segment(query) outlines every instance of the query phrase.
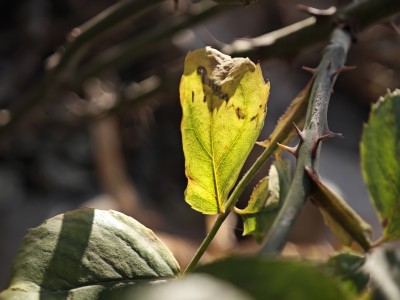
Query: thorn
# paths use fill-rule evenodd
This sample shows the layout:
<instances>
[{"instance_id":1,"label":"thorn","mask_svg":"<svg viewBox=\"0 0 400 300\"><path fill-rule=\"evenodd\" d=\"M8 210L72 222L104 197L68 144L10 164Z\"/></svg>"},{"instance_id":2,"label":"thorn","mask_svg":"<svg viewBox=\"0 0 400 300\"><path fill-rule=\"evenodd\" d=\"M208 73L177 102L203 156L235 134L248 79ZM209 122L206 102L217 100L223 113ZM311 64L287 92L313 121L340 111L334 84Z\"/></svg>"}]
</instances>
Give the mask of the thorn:
<instances>
[{"instance_id":1,"label":"thorn","mask_svg":"<svg viewBox=\"0 0 400 300\"><path fill-rule=\"evenodd\" d=\"M355 69L357 67L355 66L344 66L338 69L334 72L333 72L331 76L331 79L332 81L335 76L344 72L350 71Z\"/></svg>"},{"instance_id":2,"label":"thorn","mask_svg":"<svg viewBox=\"0 0 400 300\"><path fill-rule=\"evenodd\" d=\"M297 133L297 134L302 142L304 141L305 137L303 132L299 129L295 123L293 123L293 126Z\"/></svg>"},{"instance_id":3,"label":"thorn","mask_svg":"<svg viewBox=\"0 0 400 300\"><path fill-rule=\"evenodd\" d=\"M327 130L326 133L318 138L320 140L324 140L329 138L340 137L338 138L343 138L343 137L342 133L336 133L332 132L329 130Z\"/></svg>"},{"instance_id":4,"label":"thorn","mask_svg":"<svg viewBox=\"0 0 400 300\"><path fill-rule=\"evenodd\" d=\"M304 66L302 66L302 68L303 70L308 72L312 74L313 75L315 75L317 71L317 70L316 68L312 68Z\"/></svg>"},{"instance_id":5,"label":"thorn","mask_svg":"<svg viewBox=\"0 0 400 300\"><path fill-rule=\"evenodd\" d=\"M327 130L325 134L319 137L318 138L315 143L312 149L312 151L311 153L313 158L315 158L318 150L319 144L320 146L321 141L325 140L329 138L338 137L342 137L344 136L340 133L335 133L328 130Z\"/></svg>"},{"instance_id":6,"label":"thorn","mask_svg":"<svg viewBox=\"0 0 400 300\"><path fill-rule=\"evenodd\" d=\"M320 9L315 8L300 4L298 4L297 7L297 9L310 15L316 17L324 17L331 16L335 14L337 10L336 7L333 6L327 9L322 10Z\"/></svg>"},{"instance_id":7,"label":"thorn","mask_svg":"<svg viewBox=\"0 0 400 300\"><path fill-rule=\"evenodd\" d=\"M291 147L281 144L277 142L277 146L283 150L288 152L293 155L297 158L298 156L298 149L297 145L296 147Z\"/></svg>"},{"instance_id":8,"label":"thorn","mask_svg":"<svg viewBox=\"0 0 400 300\"><path fill-rule=\"evenodd\" d=\"M336 72L342 73L343 72L350 71L356 69L356 66L344 66L341 68Z\"/></svg>"}]
</instances>

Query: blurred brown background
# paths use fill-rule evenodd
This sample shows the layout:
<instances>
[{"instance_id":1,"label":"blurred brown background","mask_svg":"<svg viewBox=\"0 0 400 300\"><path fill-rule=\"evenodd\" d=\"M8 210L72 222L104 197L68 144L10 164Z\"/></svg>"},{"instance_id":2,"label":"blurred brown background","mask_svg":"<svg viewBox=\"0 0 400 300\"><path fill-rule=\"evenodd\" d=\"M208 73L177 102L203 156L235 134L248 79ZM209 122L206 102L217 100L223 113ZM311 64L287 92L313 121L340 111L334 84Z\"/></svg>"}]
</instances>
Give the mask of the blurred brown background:
<instances>
[{"instance_id":1,"label":"blurred brown background","mask_svg":"<svg viewBox=\"0 0 400 300\"><path fill-rule=\"evenodd\" d=\"M37 226L46 219L62 212L82 206L117 209L133 216L155 231L162 231L161 235L172 247L177 256L181 256L185 262L204 235L206 228L203 215L191 210L184 201L183 194L186 184L183 155L180 142L180 123L181 113L178 96L178 82L173 80L159 93L153 95L138 105L124 105L106 117L94 120L89 115L115 104L122 90L127 95L140 93L181 71L184 56L188 50L211 45L230 43L236 38L253 37L287 26L308 16L296 9L297 1L260 1L248 7L226 6L219 13L196 26L184 29L143 55L134 64L128 63L121 68L108 70L97 79L89 79L82 87L72 91L68 90L52 95L51 99L23 116L23 120L2 135L0 142L0 289L5 288L9 271L20 240L28 228ZM380 229L363 183L359 166L359 143L363 122L367 121L370 104L389 89L400 88L400 35L388 24L379 24L360 34L357 42L349 53L348 65L356 65L358 69L340 76L336 85L329 111L329 123L331 130L343 133L344 137L323 144L320 162L320 172L365 219L373 224L375 238ZM47 60L63 45L69 32L117 1L108 0L88 1L64 0L26 0L22 1L1 1L0 8L0 124L6 123L9 117L8 109L23 105L25 92L39 83L51 61ZM260 139L266 138L289 103L311 77L301 69L301 65L315 67L321 58L322 43L287 59L261 61L264 74L271 82L271 94L265 126ZM150 9L142 16L115 29L87 52L82 64L106 50L186 15L199 1L180 0L177 11L172 0L166 1ZM327 244L327 240L332 241L314 208L310 207L292 238L297 243ZM302 1L302 4L324 8L335 5L336 1ZM233 219L226 229L240 238L242 226Z\"/></svg>"}]
</instances>

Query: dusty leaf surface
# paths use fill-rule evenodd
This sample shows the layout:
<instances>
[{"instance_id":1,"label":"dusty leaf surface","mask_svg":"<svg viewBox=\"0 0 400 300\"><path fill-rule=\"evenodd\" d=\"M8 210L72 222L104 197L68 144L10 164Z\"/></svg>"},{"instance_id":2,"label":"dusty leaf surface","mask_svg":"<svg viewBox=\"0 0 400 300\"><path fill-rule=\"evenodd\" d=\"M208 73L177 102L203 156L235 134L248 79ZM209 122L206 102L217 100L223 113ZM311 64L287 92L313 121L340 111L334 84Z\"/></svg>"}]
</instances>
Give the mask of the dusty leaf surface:
<instances>
[{"instance_id":1,"label":"dusty leaf surface","mask_svg":"<svg viewBox=\"0 0 400 300\"><path fill-rule=\"evenodd\" d=\"M145 282L151 282L173 277L179 273L179 266L172 254L164 244L155 236L153 232L132 218L115 211L106 211L86 208L72 211L53 217L34 229L30 230L23 240L13 264L9 288L0 294L0 300L14 299L19 300L54 299L95 299L108 298L113 293L123 288Z\"/></svg>"}]
</instances>

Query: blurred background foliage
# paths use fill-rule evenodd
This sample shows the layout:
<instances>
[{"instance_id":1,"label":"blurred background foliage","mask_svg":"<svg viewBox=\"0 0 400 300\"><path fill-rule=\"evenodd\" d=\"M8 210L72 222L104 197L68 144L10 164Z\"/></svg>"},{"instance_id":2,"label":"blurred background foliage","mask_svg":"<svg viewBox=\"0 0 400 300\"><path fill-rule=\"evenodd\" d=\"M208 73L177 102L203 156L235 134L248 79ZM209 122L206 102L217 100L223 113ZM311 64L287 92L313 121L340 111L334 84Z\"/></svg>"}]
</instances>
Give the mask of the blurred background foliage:
<instances>
[{"instance_id":1,"label":"blurred background foliage","mask_svg":"<svg viewBox=\"0 0 400 300\"><path fill-rule=\"evenodd\" d=\"M61 83L44 97L34 98L39 104L24 111L19 122L1 131L0 142L0 289L6 286L7 275L20 240L28 228L37 226L44 220L67 210L82 206L119 210L134 217L157 232L171 248L182 264L187 263L211 220L191 210L182 198L186 183L180 133L181 111L178 96L178 85L184 57L187 51L210 45L220 48L236 39L255 37L304 19L308 16L296 8L297 0L259 1L250 6L213 6L212 2L188 0L164 0L134 18L116 27L87 48L77 65L64 75L70 79L68 85ZM345 138L330 141L324 145L320 162L320 172L363 217L374 225L374 237L380 229L360 175L358 147L363 122L367 120L370 104L387 90L400 87L400 35L395 24L378 24L361 33L349 54L348 65L356 65L357 69L340 77L335 89L329 112L329 124L333 131L342 132ZM40 85L48 69L56 63L69 34L77 27L118 1L107 0L89 1L63 0L26 0L22 1L3 1L0 5L0 126L10 121L10 110L26 106L27 93ZM261 61L265 77L271 81L271 93L265 127L260 139L266 138L289 103L307 82L310 76L300 66L316 67L320 58L322 43L283 59L252 57L254 61ZM289 255L324 255L337 245L324 227L317 211L310 205L304 212L285 252ZM224 228L209 257L228 250L244 252L254 251L255 243L247 239L236 241L242 232L242 226L233 216ZM186 23L172 34L160 36L146 43L146 39L180 21ZM350 1L305 1L301 4L325 8ZM111 58L117 59L100 73L98 68ZM251 192L250 188L241 200L243 205ZM210 10L200 18L199 13ZM142 42L145 48L135 47Z\"/></svg>"}]
</instances>

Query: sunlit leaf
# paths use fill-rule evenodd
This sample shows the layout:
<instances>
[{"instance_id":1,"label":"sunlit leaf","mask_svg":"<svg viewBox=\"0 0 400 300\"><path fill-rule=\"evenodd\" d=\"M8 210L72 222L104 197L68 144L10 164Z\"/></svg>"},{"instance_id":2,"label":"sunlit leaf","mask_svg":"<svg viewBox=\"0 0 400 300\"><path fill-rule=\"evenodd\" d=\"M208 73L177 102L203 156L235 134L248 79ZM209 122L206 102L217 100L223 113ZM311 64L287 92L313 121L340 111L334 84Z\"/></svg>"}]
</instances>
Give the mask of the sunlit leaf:
<instances>
[{"instance_id":1,"label":"sunlit leaf","mask_svg":"<svg viewBox=\"0 0 400 300\"><path fill-rule=\"evenodd\" d=\"M235 183L242 167L262 128L266 112L266 105L269 93L269 84L264 82L260 66L253 64L248 58L232 58L208 47L187 54L184 70L180 86L180 96L183 113L181 126L183 147L185 158L185 172L188 179L188 184L185 194L185 200L195 209L206 214L217 214L225 211L225 206L228 195Z\"/></svg>"},{"instance_id":2,"label":"sunlit leaf","mask_svg":"<svg viewBox=\"0 0 400 300\"><path fill-rule=\"evenodd\" d=\"M326 223L331 229L343 245L348 246L354 246L352 242L356 242L362 249L366 251L371 247L370 242L365 233L371 233L371 228L343 199L323 183L311 169L307 168L306 170L311 179L314 184L314 188L312 196L314 202L320 210Z\"/></svg>"},{"instance_id":3,"label":"sunlit leaf","mask_svg":"<svg viewBox=\"0 0 400 300\"><path fill-rule=\"evenodd\" d=\"M111 291L141 282L150 282L173 277L179 273L179 267L171 252L167 248L151 231L133 219L119 212L90 209L79 209L51 218L38 227L30 230L23 240L13 264L9 288L0 294L0 300L14 299L18 300L49 299L67 299L99 299Z\"/></svg>"},{"instance_id":4,"label":"sunlit leaf","mask_svg":"<svg viewBox=\"0 0 400 300\"><path fill-rule=\"evenodd\" d=\"M263 178L254 189L247 206L241 210L237 209L236 212L239 213L242 218L244 227L243 235L253 235L256 239L260 243L271 226L286 195L290 182L290 175L289 164L279 161L273 164L270 168L268 177Z\"/></svg>"},{"instance_id":5,"label":"sunlit leaf","mask_svg":"<svg viewBox=\"0 0 400 300\"><path fill-rule=\"evenodd\" d=\"M200 267L195 271L199 273L206 273L231 283L236 287L246 292L256 300L274 299L285 300L308 300L313 299L336 300L352 299L340 285L338 280L330 277L316 268L301 262L268 259L259 257L248 257L246 258L231 258Z\"/></svg>"},{"instance_id":6,"label":"sunlit leaf","mask_svg":"<svg viewBox=\"0 0 400 300\"><path fill-rule=\"evenodd\" d=\"M372 201L378 211L384 230L382 241L395 240L400 239L400 137L400 89L381 98L372 108L368 123L364 126L361 145L361 163L364 178L367 184Z\"/></svg>"}]
</instances>

